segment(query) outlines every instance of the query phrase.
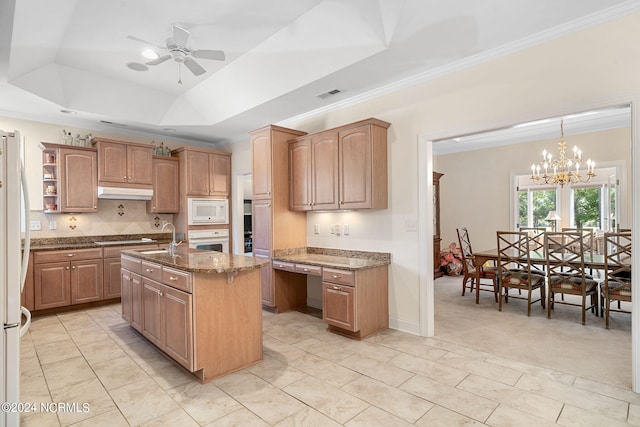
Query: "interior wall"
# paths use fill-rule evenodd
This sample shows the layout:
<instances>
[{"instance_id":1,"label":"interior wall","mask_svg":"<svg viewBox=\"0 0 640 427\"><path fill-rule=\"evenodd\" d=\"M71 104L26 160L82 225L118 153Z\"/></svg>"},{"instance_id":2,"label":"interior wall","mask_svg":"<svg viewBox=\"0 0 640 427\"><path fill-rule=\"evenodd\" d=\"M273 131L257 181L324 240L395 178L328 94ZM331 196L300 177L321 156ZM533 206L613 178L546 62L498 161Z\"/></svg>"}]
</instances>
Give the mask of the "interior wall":
<instances>
[{"instance_id":1,"label":"interior wall","mask_svg":"<svg viewBox=\"0 0 640 427\"><path fill-rule=\"evenodd\" d=\"M98 200L98 212L77 214L43 214L42 183L42 162L41 151L38 146L40 142L60 143L63 129L75 136L77 133L83 136L90 133L94 136L134 142L148 143L158 145L162 142L171 149L196 143L179 139L161 140L151 137L123 135L88 129L63 126L56 124L4 117L0 117L0 129L7 131L19 130L24 140L24 158L30 205L30 221L41 221L41 230L31 232L31 238L68 237L106 235L160 233L163 221L173 221L173 214L150 214L146 212L146 202L138 200ZM56 229L50 229L53 224Z\"/></svg>"},{"instance_id":2,"label":"interior wall","mask_svg":"<svg viewBox=\"0 0 640 427\"><path fill-rule=\"evenodd\" d=\"M530 165L541 160L541 153L544 148L557 158L559 137L499 147L434 156L434 170L445 174L441 181L441 235L444 247L452 242L458 244L456 228L467 227L475 249L488 249L496 246L496 230L513 230L511 221L512 203L511 172L530 174ZM626 218L631 218L631 127L564 137L569 150L576 144L583 152L583 157L592 159L600 166L620 160L625 166L625 176L621 177L626 189Z\"/></svg>"},{"instance_id":3,"label":"interior wall","mask_svg":"<svg viewBox=\"0 0 640 427\"><path fill-rule=\"evenodd\" d=\"M311 245L390 252L392 256L390 279L390 327L420 334L419 279L420 264L432 261L420 259L418 233L406 226L418 218L418 142L419 135L441 138L502 127L531 120L573 112L571 108L600 107L608 105L607 100L640 92L640 50L634 48L640 21L640 14L635 14L576 33L466 69L335 110L292 119L278 124L311 133L371 117L375 117L392 123L388 131L389 175L389 210L321 214L308 214L307 242ZM348 236L313 235L313 224L345 223L349 222L353 235ZM486 167L475 164L469 167L479 182L486 173ZM488 218L493 213L468 209L468 215ZM444 186L450 185L452 178L444 176ZM464 205L457 203L457 209L464 210Z\"/></svg>"}]
</instances>

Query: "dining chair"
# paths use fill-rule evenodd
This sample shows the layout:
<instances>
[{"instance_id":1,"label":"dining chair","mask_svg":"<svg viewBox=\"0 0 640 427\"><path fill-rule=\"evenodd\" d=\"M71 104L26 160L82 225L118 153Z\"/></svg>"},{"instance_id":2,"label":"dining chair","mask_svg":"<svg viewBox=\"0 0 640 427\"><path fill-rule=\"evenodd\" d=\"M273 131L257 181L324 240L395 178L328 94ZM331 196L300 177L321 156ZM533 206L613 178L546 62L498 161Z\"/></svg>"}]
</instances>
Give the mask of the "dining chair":
<instances>
[{"instance_id":1,"label":"dining chair","mask_svg":"<svg viewBox=\"0 0 640 427\"><path fill-rule=\"evenodd\" d=\"M544 258L544 234L548 231L546 227L520 227L519 231L527 232L530 238L529 241L529 250L534 252L538 252L541 258ZM539 274L544 274L544 261L540 263L534 263L535 267L534 268Z\"/></svg>"},{"instance_id":2,"label":"dining chair","mask_svg":"<svg viewBox=\"0 0 640 427\"><path fill-rule=\"evenodd\" d=\"M621 301L632 302L631 274L631 263L632 245L631 232L619 232L617 233L605 233L604 238L604 280L601 284L601 313L604 311L606 329L609 329L609 319L610 311L630 313L630 310L623 310L620 305ZM611 308L611 301L618 301L618 309Z\"/></svg>"},{"instance_id":3,"label":"dining chair","mask_svg":"<svg viewBox=\"0 0 640 427\"><path fill-rule=\"evenodd\" d=\"M499 311L502 311L502 301L508 302L509 297L517 299L527 300L527 315L530 316L532 304L540 300L543 310L545 306L546 288L544 275L532 267L530 256L531 238L526 231L497 231L498 259L498 283ZM510 296L509 291L512 287L521 291L527 291L527 296ZM532 294L535 289L540 289L540 298L532 301Z\"/></svg>"},{"instance_id":4,"label":"dining chair","mask_svg":"<svg viewBox=\"0 0 640 427\"><path fill-rule=\"evenodd\" d=\"M545 233L545 243L547 280L549 288L547 307L547 317L551 318L551 312L555 303L582 307L582 324L585 325L585 314L587 309L598 314L598 290L597 282L585 272L585 245L582 232L578 231ZM555 301L555 294L581 296L581 304L577 304L569 300ZM587 307L587 297L590 297L590 305Z\"/></svg>"},{"instance_id":5,"label":"dining chair","mask_svg":"<svg viewBox=\"0 0 640 427\"><path fill-rule=\"evenodd\" d=\"M475 267L474 260L473 252L467 227L456 229L461 250L463 257L463 269L462 292L463 297L468 286L472 293L475 285L476 291L490 291L494 293L495 302L498 302L497 273L497 268L483 266ZM491 280L491 287L486 283L476 283L477 272L476 268L480 268L480 280L484 279ZM466 284L470 281L469 285Z\"/></svg>"}]
</instances>

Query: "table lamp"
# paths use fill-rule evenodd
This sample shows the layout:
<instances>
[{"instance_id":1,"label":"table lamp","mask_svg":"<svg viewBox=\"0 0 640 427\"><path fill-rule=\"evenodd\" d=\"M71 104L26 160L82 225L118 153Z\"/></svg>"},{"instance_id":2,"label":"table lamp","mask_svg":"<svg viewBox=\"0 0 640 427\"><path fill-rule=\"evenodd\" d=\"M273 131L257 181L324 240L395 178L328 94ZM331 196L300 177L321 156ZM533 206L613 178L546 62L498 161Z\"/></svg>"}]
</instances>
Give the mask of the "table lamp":
<instances>
[{"instance_id":1,"label":"table lamp","mask_svg":"<svg viewBox=\"0 0 640 427\"><path fill-rule=\"evenodd\" d=\"M554 233L556 230L556 222L562 218L557 214L558 213L554 210L550 210L545 218L545 220L549 221L553 221L552 225Z\"/></svg>"}]
</instances>

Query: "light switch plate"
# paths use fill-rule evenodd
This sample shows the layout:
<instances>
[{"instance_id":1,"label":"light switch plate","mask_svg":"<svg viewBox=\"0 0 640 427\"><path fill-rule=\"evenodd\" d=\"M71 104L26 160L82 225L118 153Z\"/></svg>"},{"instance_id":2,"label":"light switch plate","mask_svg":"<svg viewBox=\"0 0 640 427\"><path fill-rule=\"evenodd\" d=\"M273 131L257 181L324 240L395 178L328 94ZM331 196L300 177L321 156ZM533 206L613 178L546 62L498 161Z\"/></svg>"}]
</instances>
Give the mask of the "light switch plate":
<instances>
[{"instance_id":1,"label":"light switch plate","mask_svg":"<svg viewBox=\"0 0 640 427\"><path fill-rule=\"evenodd\" d=\"M49 229L51 230L55 230L57 227L57 222L55 221L49 221Z\"/></svg>"},{"instance_id":2,"label":"light switch plate","mask_svg":"<svg viewBox=\"0 0 640 427\"><path fill-rule=\"evenodd\" d=\"M320 233L319 228L319 224L314 224L314 234L318 234Z\"/></svg>"},{"instance_id":3,"label":"light switch plate","mask_svg":"<svg viewBox=\"0 0 640 427\"><path fill-rule=\"evenodd\" d=\"M349 235L350 231L349 226L349 224L343 224L342 229L343 235Z\"/></svg>"}]
</instances>

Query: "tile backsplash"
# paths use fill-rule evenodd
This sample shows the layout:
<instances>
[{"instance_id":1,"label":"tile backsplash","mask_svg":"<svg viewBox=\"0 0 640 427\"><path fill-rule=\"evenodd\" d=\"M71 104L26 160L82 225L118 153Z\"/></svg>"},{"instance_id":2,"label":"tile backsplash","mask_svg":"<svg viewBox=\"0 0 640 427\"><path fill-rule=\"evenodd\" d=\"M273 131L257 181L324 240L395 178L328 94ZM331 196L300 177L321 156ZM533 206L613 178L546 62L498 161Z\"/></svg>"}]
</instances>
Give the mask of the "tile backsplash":
<instances>
[{"instance_id":1,"label":"tile backsplash","mask_svg":"<svg viewBox=\"0 0 640 427\"><path fill-rule=\"evenodd\" d=\"M40 221L41 230L31 231L31 237L36 238L61 237L101 235L136 234L156 233L160 232L163 221L173 222L173 214L151 214L146 212L146 202L139 200L114 200L98 199L98 212L94 213L68 214L46 214L39 210L31 210L30 215L30 221ZM56 229L51 229L52 225Z\"/></svg>"}]
</instances>

